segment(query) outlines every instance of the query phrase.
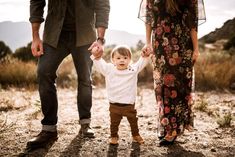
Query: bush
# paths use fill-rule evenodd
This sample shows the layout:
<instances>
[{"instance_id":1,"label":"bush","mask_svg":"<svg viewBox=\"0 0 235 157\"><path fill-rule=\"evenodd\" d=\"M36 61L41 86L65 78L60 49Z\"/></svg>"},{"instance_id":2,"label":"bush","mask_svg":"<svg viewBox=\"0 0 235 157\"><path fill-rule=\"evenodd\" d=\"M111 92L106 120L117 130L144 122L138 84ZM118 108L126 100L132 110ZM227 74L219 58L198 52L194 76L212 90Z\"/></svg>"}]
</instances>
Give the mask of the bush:
<instances>
[{"instance_id":1,"label":"bush","mask_svg":"<svg viewBox=\"0 0 235 157\"><path fill-rule=\"evenodd\" d=\"M57 72L57 76L58 76L56 80L57 85L64 88L71 87L72 87L76 88L77 86L77 76L76 72L72 59L71 55L69 55L69 56L65 58L59 67Z\"/></svg>"},{"instance_id":2,"label":"bush","mask_svg":"<svg viewBox=\"0 0 235 157\"><path fill-rule=\"evenodd\" d=\"M4 58L5 57L8 55L11 55L12 53L11 49L6 45L5 44L3 41L0 41L0 60L1 62Z\"/></svg>"},{"instance_id":3,"label":"bush","mask_svg":"<svg viewBox=\"0 0 235 157\"><path fill-rule=\"evenodd\" d=\"M230 84L234 82L235 74L235 56L231 56L222 52L219 52L215 53L202 53L199 59L195 65L195 74L196 90L200 90L204 91L209 90L224 89L228 89L230 85Z\"/></svg>"},{"instance_id":4,"label":"bush","mask_svg":"<svg viewBox=\"0 0 235 157\"><path fill-rule=\"evenodd\" d=\"M33 62L31 62L25 63L19 60L15 59L11 59L9 62L5 62L1 64L0 65L0 69L1 73L0 78L0 82L1 86L6 87L10 85L19 86L23 86L33 84L37 83L36 82L36 64Z\"/></svg>"},{"instance_id":5,"label":"bush","mask_svg":"<svg viewBox=\"0 0 235 157\"><path fill-rule=\"evenodd\" d=\"M231 38L228 42L224 44L224 50L228 50L233 47L235 47L235 36Z\"/></svg>"},{"instance_id":6,"label":"bush","mask_svg":"<svg viewBox=\"0 0 235 157\"><path fill-rule=\"evenodd\" d=\"M15 54L14 52L13 57L25 62L32 61L37 62L37 58L32 55L31 48L31 44L33 43L29 43L26 47L23 47L16 49Z\"/></svg>"},{"instance_id":7,"label":"bush","mask_svg":"<svg viewBox=\"0 0 235 157\"><path fill-rule=\"evenodd\" d=\"M227 113L221 117L220 116L217 120L217 124L220 126L218 127L230 127L231 126L232 116L231 112Z\"/></svg>"}]
</instances>

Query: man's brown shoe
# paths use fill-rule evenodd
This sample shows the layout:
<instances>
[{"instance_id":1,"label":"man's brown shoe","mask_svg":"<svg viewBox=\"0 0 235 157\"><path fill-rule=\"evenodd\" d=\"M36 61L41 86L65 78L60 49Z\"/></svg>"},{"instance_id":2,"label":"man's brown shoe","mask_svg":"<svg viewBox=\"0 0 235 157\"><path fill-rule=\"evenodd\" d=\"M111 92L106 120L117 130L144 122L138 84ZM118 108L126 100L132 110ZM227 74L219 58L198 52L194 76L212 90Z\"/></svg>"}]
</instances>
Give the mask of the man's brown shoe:
<instances>
[{"instance_id":1,"label":"man's brown shoe","mask_svg":"<svg viewBox=\"0 0 235 157\"><path fill-rule=\"evenodd\" d=\"M82 137L94 138L95 136L94 137L94 132L91 128L89 124L81 124L81 127L79 131L79 135Z\"/></svg>"},{"instance_id":2,"label":"man's brown shoe","mask_svg":"<svg viewBox=\"0 0 235 157\"><path fill-rule=\"evenodd\" d=\"M33 148L37 148L46 146L49 143L57 140L57 138L58 140L57 131L55 132L51 132L42 130L38 135L27 142L27 147Z\"/></svg>"}]
</instances>

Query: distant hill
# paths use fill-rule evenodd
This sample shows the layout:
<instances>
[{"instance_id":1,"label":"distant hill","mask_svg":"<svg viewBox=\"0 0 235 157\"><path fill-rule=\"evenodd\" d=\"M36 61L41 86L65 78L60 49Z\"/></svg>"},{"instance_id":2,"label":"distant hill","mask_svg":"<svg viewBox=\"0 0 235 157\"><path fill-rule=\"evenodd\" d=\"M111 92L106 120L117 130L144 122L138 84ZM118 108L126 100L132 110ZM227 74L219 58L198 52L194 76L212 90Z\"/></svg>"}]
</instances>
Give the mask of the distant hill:
<instances>
[{"instance_id":1,"label":"distant hill","mask_svg":"<svg viewBox=\"0 0 235 157\"><path fill-rule=\"evenodd\" d=\"M200 37L200 42L207 43L214 43L219 40L225 39L228 40L234 37L235 37L235 18L232 19L227 21L226 21L222 27L220 28L215 29L215 31L213 31L206 35L201 38Z\"/></svg>"},{"instance_id":2,"label":"distant hill","mask_svg":"<svg viewBox=\"0 0 235 157\"><path fill-rule=\"evenodd\" d=\"M29 23L25 22L17 22L15 23L8 21L4 22L1 22L0 25L0 40L3 41L4 41L4 43L10 47L13 52L16 48L18 48L24 46L25 46L30 42L31 38L31 28Z\"/></svg>"},{"instance_id":3,"label":"distant hill","mask_svg":"<svg viewBox=\"0 0 235 157\"><path fill-rule=\"evenodd\" d=\"M0 41L4 41L4 43L10 47L12 51L15 51L15 49L25 46L30 42L32 38L31 35L31 27L29 22L13 22L8 21L4 22L0 22ZM135 47L137 43L140 40L144 41L145 38L144 35L137 35L122 31L114 30L107 30L106 35L106 45L120 44L124 44Z\"/></svg>"}]
</instances>

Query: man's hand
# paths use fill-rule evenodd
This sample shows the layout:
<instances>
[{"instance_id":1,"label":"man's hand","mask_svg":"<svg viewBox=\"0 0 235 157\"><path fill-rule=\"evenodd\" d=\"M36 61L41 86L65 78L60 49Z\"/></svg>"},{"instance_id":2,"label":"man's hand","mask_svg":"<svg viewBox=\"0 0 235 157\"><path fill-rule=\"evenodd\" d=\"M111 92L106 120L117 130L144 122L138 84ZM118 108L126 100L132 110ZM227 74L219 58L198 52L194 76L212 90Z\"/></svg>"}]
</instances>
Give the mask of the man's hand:
<instances>
[{"instance_id":1,"label":"man's hand","mask_svg":"<svg viewBox=\"0 0 235 157\"><path fill-rule=\"evenodd\" d=\"M43 55L43 46L42 42L40 38L35 38L37 39L33 39L31 47L31 50L34 57L41 57L39 56Z\"/></svg>"},{"instance_id":2,"label":"man's hand","mask_svg":"<svg viewBox=\"0 0 235 157\"><path fill-rule=\"evenodd\" d=\"M104 50L104 47L100 42L97 41L93 42L93 44L88 48L89 52L90 50L91 52L95 58L101 58L103 54Z\"/></svg>"},{"instance_id":3,"label":"man's hand","mask_svg":"<svg viewBox=\"0 0 235 157\"><path fill-rule=\"evenodd\" d=\"M153 49L151 44L146 44L142 49L142 50L141 56L144 57L148 57L152 52L153 54Z\"/></svg>"},{"instance_id":4,"label":"man's hand","mask_svg":"<svg viewBox=\"0 0 235 157\"><path fill-rule=\"evenodd\" d=\"M33 38L32 42L31 49L33 56L38 57L42 55L43 53L43 47L42 40L41 40L39 35L40 23L33 23L31 24L32 28L32 34Z\"/></svg>"}]
</instances>

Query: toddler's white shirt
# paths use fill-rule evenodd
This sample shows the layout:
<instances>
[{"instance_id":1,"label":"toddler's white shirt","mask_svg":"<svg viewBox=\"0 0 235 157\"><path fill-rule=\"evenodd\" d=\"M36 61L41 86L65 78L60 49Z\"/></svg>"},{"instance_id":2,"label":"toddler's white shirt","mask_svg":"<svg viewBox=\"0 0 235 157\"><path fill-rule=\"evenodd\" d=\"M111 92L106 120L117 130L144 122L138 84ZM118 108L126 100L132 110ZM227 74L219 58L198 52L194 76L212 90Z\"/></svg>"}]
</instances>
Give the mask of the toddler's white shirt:
<instances>
[{"instance_id":1,"label":"toddler's white shirt","mask_svg":"<svg viewBox=\"0 0 235 157\"><path fill-rule=\"evenodd\" d=\"M114 103L134 104L136 99L137 91L137 85L138 73L147 65L149 61L149 57L140 57L138 61L135 63L129 66L127 69L123 70L119 70L111 63L106 63L102 58L100 59L94 59L94 57L92 54L91 58L97 71L104 75L105 79L107 93L109 102Z\"/></svg>"}]
</instances>

